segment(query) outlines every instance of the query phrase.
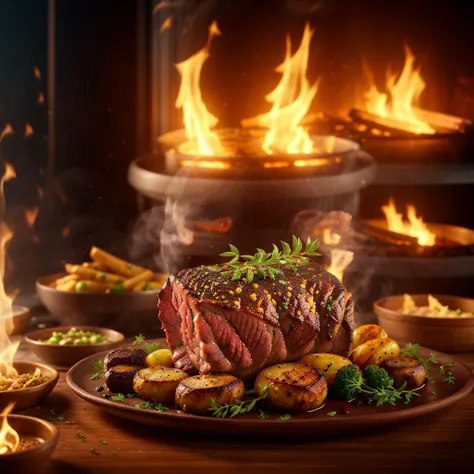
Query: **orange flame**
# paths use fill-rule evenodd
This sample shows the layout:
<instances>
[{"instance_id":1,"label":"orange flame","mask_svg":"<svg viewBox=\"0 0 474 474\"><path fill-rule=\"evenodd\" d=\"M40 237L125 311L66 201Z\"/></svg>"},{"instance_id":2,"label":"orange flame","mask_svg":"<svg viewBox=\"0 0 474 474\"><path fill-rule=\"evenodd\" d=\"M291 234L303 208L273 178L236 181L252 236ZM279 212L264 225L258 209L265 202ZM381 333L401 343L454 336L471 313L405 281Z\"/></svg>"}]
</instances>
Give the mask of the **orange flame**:
<instances>
[{"instance_id":1,"label":"orange flame","mask_svg":"<svg viewBox=\"0 0 474 474\"><path fill-rule=\"evenodd\" d=\"M160 32L167 31L165 30L171 29L173 23L172 21L172 17L167 17L163 22L161 25L160 30Z\"/></svg>"},{"instance_id":2,"label":"orange flame","mask_svg":"<svg viewBox=\"0 0 474 474\"><path fill-rule=\"evenodd\" d=\"M421 216L419 218L416 214L416 208L412 205L407 205L407 215L408 221L404 221L402 213L398 213L393 199L390 199L387 205L382 206L382 209L385 215L387 223L387 227L390 231L414 237L417 237L419 246L431 246L435 245L436 235L428 229Z\"/></svg>"},{"instance_id":3,"label":"orange flame","mask_svg":"<svg viewBox=\"0 0 474 474\"><path fill-rule=\"evenodd\" d=\"M25 126L25 136L30 136L34 134L34 132L32 126L28 123L26 123Z\"/></svg>"},{"instance_id":4,"label":"orange flame","mask_svg":"<svg viewBox=\"0 0 474 474\"><path fill-rule=\"evenodd\" d=\"M221 35L216 22L213 22L209 29L208 42L205 47L181 63L175 64L181 76L181 84L175 106L183 109L183 120L185 128L186 136L189 140L186 144L186 153L203 156L218 156L224 154L224 150L217 133L210 130L218 123L218 119L208 111L203 101L200 88L200 77L202 68L204 63L209 57L209 48L213 37Z\"/></svg>"},{"instance_id":5,"label":"orange flame","mask_svg":"<svg viewBox=\"0 0 474 474\"><path fill-rule=\"evenodd\" d=\"M13 359L19 345L19 341L16 343L11 343L9 336L13 328L12 311L12 298L6 294L4 286L5 268L6 245L12 236L12 232L2 221L0 224L0 374L9 377L15 377L19 374L13 366ZM4 175L0 178L0 207L3 212L4 209L4 186L5 182L16 177L15 169L8 163L6 163Z\"/></svg>"},{"instance_id":6,"label":"orange flame","mask_svg":"<svg viewBox=\"0 0 474 474\"><path fill-rule=\"evenodd\" d=\"M365 95L367 111L378 116L395 120L402 123L399 127L416 134L433 134L437 131L426 122L419 120L414 110L413 110L426 86L425 82L421 76L420 69L414 68L415 58L410 48L405 44L405 63L402 71L398 78L396 74L394 75L389 74L386 83L388 94L379 92L376 86L373 83Z\"/></svg>"},{"instance_id":7,"label":"orange flame","mask_svg":"<svg viewBox=\"0 0 474 474\"><path fill-rule=\"evenodd\" d=\"M326 266L326 270L331 273L342 282L344 273L347 268L351 263L354 256L353 252L346 250L331 248L330 253L331 259L330 264ZM341 239L341 235L329 229L324 229L323 234L323 242L327 245L336 245L340 243Z\"/></svg>"},{"instance_id":8,"label":"orange flame","mask_svg":"<svg viewBox=\"0 0 474 474\"><path fill-rule=\"evenodd\" d=\"M13 409L15 405L15 402L10 402L12 403L8 404L1 414L2 424L0 430L0 455L14 452L17 450L20 443L20 438L17 432L12 428L8 422L8 415Z\"/></svg>"},{"instance_id":9,"label":"orange flame","mask_svg":"<svg viewBox=\"0 0 474 474\"><path fill-rule=\"evenodd\" d=\"M266 101L273 104L269 113L241 121L243 127L250 127L255 126L268 128L262 147L265 153L270 154L276 153L305 154L314 152L314 145L308 133L300 123L307 113L318 90L319 80L311 86L306 76L311 40L314 32L306 22L300 46L293 56L291 52L291 38L287 34L286 43L286 55L283 63L277 67L275 71L281 73L282 77L276 88L265 97Z\"/></svg>"},{"instance_id":10,"label":"orange flame","mask_svg":"<svg viewBox=\"0 0 474 474\"><path fill-rule=\"evenodd\" d=\"M42 76L41 75L40 69L38 67L34 67L34 74L36 78L36 79L41 80Z\"/></svg>"},{"instance_id":11,"label":"orange flame","mask_svg":"<svg viewBox=\"0 0 474 474\"><path fill-rule=\"evenodd\" d=\"M38 101L37 99L38 104L44 104L45 102L44 94L41 92L39 92L38 95Z\"/></svg>"},{"instance_id":12,"label":"orange flame","mask_svg":"<svg viewBox=\"0 0 474 474\"><path fill-rule=\"evenodd\" d=\"M30 228L34 227L38 214L39 210L38 206L35 207L31 209L27 210L26 209L25 216L27 223Z\"/></svg>"}]
</instances>

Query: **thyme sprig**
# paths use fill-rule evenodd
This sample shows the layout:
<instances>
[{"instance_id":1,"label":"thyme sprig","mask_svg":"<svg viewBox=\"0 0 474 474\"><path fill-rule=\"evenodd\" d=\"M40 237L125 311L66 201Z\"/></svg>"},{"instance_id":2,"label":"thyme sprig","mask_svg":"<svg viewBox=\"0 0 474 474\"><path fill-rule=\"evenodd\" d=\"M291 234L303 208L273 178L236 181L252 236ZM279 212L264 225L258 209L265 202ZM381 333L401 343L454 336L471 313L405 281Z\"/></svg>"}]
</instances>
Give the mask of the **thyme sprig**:
<instances>
[{"instance_id":1,"label":"thyme sprig","mask_svg":"<svg viewBox=\"0 0 474 474\"><path fill-rule=\"evenodd\" d=\"M319 248L319 240L312 241L309 237L304 245L300 238L293 236L291 246L287 242L281 241L281 250L277 245L273 244L273 251L269 253L262 249L257 249L257 253L253 255L241 255L239 250L236 246L229 244L230 250L221 254L224 257L231 257L230 261L226 263L226 269L220 274L224 277L234 280L239 280L246 277L247 282L252 282L254 278L263 279L269 278L274 280L277 275L283 274L283 270L277 266L286 266L296 271L297 265L308 264L309 258L321 255L315 251Z\"/></svg>"},{"instance_id":2,"label":"thyme sprig","mask_svg":"<svg viewBox=\"0 0 474 474\"><path fill-rule=\"evenodd\" d=\"M266 398L268 394L268 387L264 387L261 396L247 401L238 401L233 404L227 404L219 405L213 398L209 398L210 406L208 410L212 412L211 415L218 418L232 418L240 414L248 413L254 409L258 401L262 400Z\"/></svg>"}]
</instances>

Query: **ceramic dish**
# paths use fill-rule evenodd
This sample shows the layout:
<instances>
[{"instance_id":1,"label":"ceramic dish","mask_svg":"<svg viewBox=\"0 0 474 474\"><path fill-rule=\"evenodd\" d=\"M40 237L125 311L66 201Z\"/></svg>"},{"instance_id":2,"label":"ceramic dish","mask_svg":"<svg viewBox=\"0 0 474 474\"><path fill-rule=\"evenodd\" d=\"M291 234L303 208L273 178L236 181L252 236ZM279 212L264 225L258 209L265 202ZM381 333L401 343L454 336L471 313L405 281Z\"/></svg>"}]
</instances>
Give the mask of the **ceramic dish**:
<instances>
[{"instance_id":1,"label":"ceramic dish","mask_svg":"<svg viewBox=\"0 0 474 474\"><path fill-rule=\"evenodd\" d=\"M374 303L374 310L377 315L379 324L395 339L404 340L415 340L422 345L446 352L453 353L474 351L474 318L434 317L405 314L398 311L403 305L403 294L380 299ZM453 296L439 295L432 295L444 305L448 305L450 309L458 309L469 312L474 312L474 299ZM427 294L412 295L416 306L427 306L429 298Z\"/></svg>"},{"instance_id":2,"label":"ceramic dish","mask_svg":"<svg viewBox=\"0 0 474 474\"><path fill-rule=\"evenodd\" d=\"M21 361L15 361L13 365L19 374L26 373L34 373L36 369L40 370L43 376L48 377L48 381L40 385L34 387L17 390L5 391L0 391L0 409L4 408L11 402L15 401L16 403L14 410L17 411L37 406L48 396L57 384L59 377L58 371L52 367L41 363Z\"/></svg>"},{"instance_id":3,"label":"ceramic dish","mask_svg":"<svg viewBox=\"0 0 474 474\"><path fill-rule=\"evenodd\" d=\"M116 331L110 329L91 326L60 326L62 327L49 328L35 331L30 333L25 336L25 340L30 350L42 360L53 365L61 367L69 367L84 358L101 351L114 349L120 345L124 339L124 335ZM71 345L62 345L50 344L43 342L49 338L53 332L60 332L65 333L74 327L78 330L91 331L106 337L109 341L95 344Z\"/></svg>"},{"instance_id":4,"label":"ceramic dish","mask_svg":"<svg viewBox=\"0 0 474 474\"><path fill-rule=\"evenodd\" d=\"M61 276L67 275L62 273L38 279L36 285L38 295L46 309L63 325L101 326L111 328L130 336L139 333L156 334L156 314L157 294L156 290L137 292L111 293L87 293L60 291L47 285Z\"/></svg>"},{"instance_id":5,"label":"ceramic dish","mask_svg":"<svg viewBox=\"0 0 474 474\"><path fill-rule=\"evenodd\" d=\"M90 380L94 372L93 362L106 356L105 352L84 359L71 368L67 375L67 383L76 394L88 402L101 408L117 417L123 418L139 423L172 429L185 430L187 434L207 432L218 434L265 437L299 437L306 436L317 437L338 436L351 433L368 433L377 428L389 426L414 418L441 410L467 396L474 385L474 376L471 370L457 360L450 369L456 378L455 384L451 385L443 382L444 376L435 371L432 376L436 384L427 383L419 392L421 397L414 397L409 405L401 403L395 406L387 405L377 408L373 405L356 407L343 402L329 401L321 408L312 412L294 415L288 420L278 420L278 414L271 414L268 420L259 419L257 410L232 419L225 419L192 415L170 407L168 411L163 412L136 407L144 401L139 398L127 398L121 403L104 398L95 388L103 383L103 379ZM445 354L439 354L438 359L440 365L453 359ZM420 355L429 357L430 350L424 348ZM338 412L336 416L327 416L334 411ZM349 414L341 414L348 407ZM436 388L436 395L432 394Z\"/></svg>"},{"instance_id":6,"label":"ceramic dish","mask_svg":"<svg viewBox=\"0 0 474 474\"><path fill-rule=\"evenodd\" d=\"M59 436L58 430L50 423L41 419L27 416L17 415L8 415L7 419L10 426L19 433L21 439L22 437L35 438L41 440L39 444L27 450L6 454L0 456L0 465L4 473L19 473L38 472L38 468L46 468L49 459L56 447Z\"/></svg>"}]
</instances>

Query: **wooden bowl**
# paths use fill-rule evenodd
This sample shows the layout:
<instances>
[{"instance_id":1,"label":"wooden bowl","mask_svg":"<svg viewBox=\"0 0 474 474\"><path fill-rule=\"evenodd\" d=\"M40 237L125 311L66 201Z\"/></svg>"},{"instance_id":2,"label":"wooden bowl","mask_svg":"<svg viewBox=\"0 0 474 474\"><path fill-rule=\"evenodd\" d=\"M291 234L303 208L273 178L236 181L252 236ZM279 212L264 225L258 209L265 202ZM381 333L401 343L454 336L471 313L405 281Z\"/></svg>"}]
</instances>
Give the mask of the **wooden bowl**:
<instances>
[{"instance_id":1,"label":"wooden bowl","mask_svg":"<svg viewBox=\"0 0 474 474\"><path fill-rule=\"evenodd\" d=\"M31 318L31 314L30 309L24 306L17 305L13 305L12 310L13 329L10 335L16 335L21 334L29 322Z\"/></svg>"},{"instance_id":2,"label":"wooden bowl","mask_svg":"<svg viewBox=\"0 0 474 474\"><path fill-rule=\"evenodd\" d=\"M48 328L34 331L29 333L25 336L25 340L31 351L41 359L50 364L61 367L70 367L80 360L93 354L118 347L124 340L124 335L116 331L110 329L91 326L59 326L61 327ZM58 345L48 344L42 341L49 339L53 332L66 332L74 327L78 330L92 331L108 338L110 342L105 342L94 344L72 345Z\"/></svg>"},{"instance_id":3,"label":"wooden bowl","mask_svg":"<svg viewBox=\"0 0 474 474\"><path fill-rule=\"evenodd\" d=\"M16 403L14 410L17 411L37 406L48 396L57 384L59 377L58 371L54 368L45 364L33 362L19 361L15 361L13 365L19 374L26 373L34 373L37 367L45 377L49 377L48 381L40 385L34 387L17 390L7 391L0 392L0 410L4 408L11 402L15 401Z\"/></svg>"},{"instance_id":4,"label":"wooden bowl","mask_svg":"<svg viewBox=\"0 0 474 474\"><path fill-rule=\"evenodd\" d=\"M474 350L474 318L454 318L432 317L404 314L397 311L403 307L403 294L380 299L374 303L373 307L378 319L379 325L384 328L391 338L411 342L415 342L430 348L445 352L468 352ZM439 295L432 295L443 304L454 310L458 309L468 312L474 312L474 299L453 296ZM428 306L428 294L411 295L417 306Z\"/></svg>"},{"instance_id":5,"label":"wooden bowl","mask_svg":"<svg viewBox=\"0 0 474 474\"><path fill-rule=\"evenodd\" d=\"M112 328L129 336L142 333L148 336L159 334L160 328L157 318L157 291L130 292L105 294L99 293L84 293L60 291L48 286L56 279L66 274L62 273L38 279L36 283L37 294L46 308L62 325L89 326L96 326Z\"/></svg>"},{"instance_id":6,"label":"wooden bowl","mask_svg":"<svg viewBox=\"0 0 474 474\"><path fill-rule=\"evenodd\" d=\"M20 439L23 437L36 438L42 440L41 443L27 450L23 451L0 455L0 460L1 472L10 473L17 473L40 472L41 468L46 470L48 464L48 460L55 449L58 441L59 435L57 428L52 424L44 420L28 416L18 415L7 415L8 424L20 435Z\"/></svg>"}]
</instances>

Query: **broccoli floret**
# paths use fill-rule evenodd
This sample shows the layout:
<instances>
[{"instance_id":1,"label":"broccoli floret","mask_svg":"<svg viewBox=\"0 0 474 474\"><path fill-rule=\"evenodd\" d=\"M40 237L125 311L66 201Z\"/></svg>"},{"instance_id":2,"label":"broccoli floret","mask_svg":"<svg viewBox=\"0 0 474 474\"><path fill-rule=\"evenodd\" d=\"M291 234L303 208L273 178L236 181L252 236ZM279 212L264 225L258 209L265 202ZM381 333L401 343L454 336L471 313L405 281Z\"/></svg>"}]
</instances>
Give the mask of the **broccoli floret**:
<instances>
[{"instance_id":1,"label":"broccoli floret","mask_svg":"<svg viewBox=\"0 0 474 474\"><path fill-rule=\"evenodd\" d=\"M365 382L369 387L377 389L389 389L393 387L394 381L384 369L374 365L369 365L371 366L366 367L364 371Z\"/></svg>"},{"instance_id":2,"label":"broccoli floret","mask_svg":"<svg viewBox=\"0 0 474 474\"><path fill-rule=\"evenodd\" d=\"M356 364L343 367L337 372L332 390L332 395L336 398L341 400L350 401L359 395L363 382L362 373Z\"/></svg>"}]
</instances>

